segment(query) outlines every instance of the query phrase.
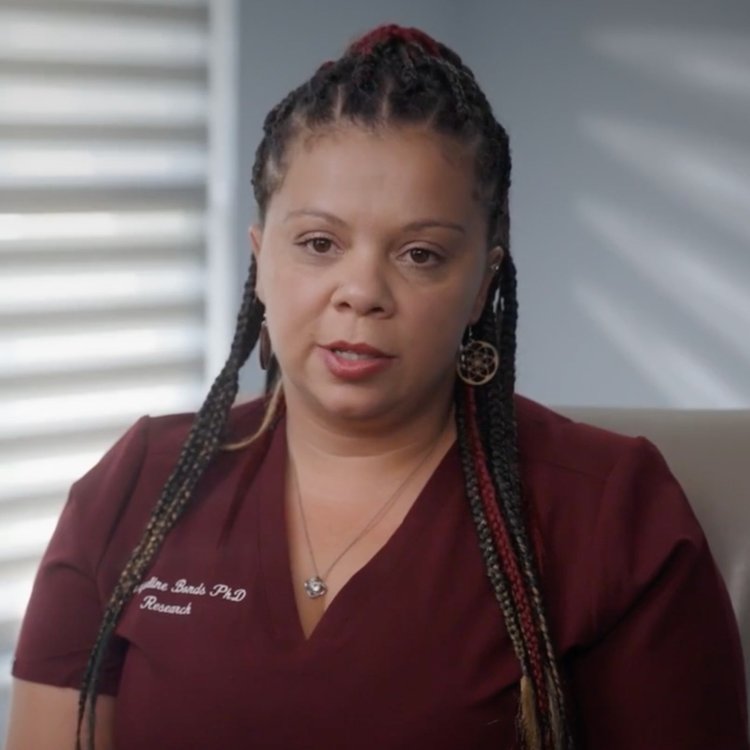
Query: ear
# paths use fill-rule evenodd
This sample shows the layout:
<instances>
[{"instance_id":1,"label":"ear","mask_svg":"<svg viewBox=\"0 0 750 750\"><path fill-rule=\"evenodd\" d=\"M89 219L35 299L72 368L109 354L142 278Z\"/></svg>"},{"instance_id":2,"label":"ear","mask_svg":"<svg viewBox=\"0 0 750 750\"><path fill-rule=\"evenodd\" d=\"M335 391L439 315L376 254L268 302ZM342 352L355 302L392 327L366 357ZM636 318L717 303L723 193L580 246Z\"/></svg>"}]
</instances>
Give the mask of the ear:
<instances>
[{"instance_id":1,"label":"ear","mask_svg":"<svg viewBox=\"0 0 750 750\"><path fill-rule=\"evenodd\" d=\"M248 233L250 239L252 252L255 257L257 263L261 249L263 230L261 225L257 223L251 225Z\"/></svg>"},{"instance_id":2,"label":"ear","mask_svg":"<svg viewBox=\"0 0 750 750\"><path fill-rule=\"evenodd\" d=\"M486 264L481 286L477 295L470 319L470 325L474 325L480 318L486 301L490 286L500 267L505 254L502 246L498 245L492 248L487 254L486 259Z\"/></svg>"},{"instance_id":3,"label":"ear","mask_svg":"<svg viewBox=\"0 0 750 750\"><path fill-rule=\"evenodd\" d=\"M263 230L260 224L255 223L249 228L249 237L251 245L251 250L255 260L257 269L255 292L257 298L264 304L261 280L260 267L260 255L261 251Z\"/></svg>"}]
</instances>

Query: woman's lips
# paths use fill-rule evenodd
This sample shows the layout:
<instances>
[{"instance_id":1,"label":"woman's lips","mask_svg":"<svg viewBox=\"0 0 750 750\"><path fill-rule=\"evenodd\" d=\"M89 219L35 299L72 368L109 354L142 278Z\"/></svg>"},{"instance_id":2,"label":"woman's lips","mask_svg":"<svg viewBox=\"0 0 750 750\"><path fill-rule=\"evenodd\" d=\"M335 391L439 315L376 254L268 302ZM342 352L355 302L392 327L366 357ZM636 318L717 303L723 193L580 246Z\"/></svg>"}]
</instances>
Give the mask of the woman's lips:
<instances>
[{"instance_id":1,"label":"woman's lips","mask_svg":"<svg viewBox=\"0 0 750 750\"><path fill-rule=\"evenodd\" d=\"M366 379L380 373L392 365L394 358L373 347L363 343L353 343L338 341L319 348L324 362L331 375L339 379L349 381L354 381Z\"/></svg>"},{"instance_id":2,"label":"woman's lips","mask_svg":"<svg viewBox=\"0 0 750 750\"><path fill-rule=\"evenodd\" d=\"M389 355L365 343L355 343L343 341L337 341L324 345L326 349L363 355L368 355L374 357L388 357Z\"/></svg>"}]
</instances>

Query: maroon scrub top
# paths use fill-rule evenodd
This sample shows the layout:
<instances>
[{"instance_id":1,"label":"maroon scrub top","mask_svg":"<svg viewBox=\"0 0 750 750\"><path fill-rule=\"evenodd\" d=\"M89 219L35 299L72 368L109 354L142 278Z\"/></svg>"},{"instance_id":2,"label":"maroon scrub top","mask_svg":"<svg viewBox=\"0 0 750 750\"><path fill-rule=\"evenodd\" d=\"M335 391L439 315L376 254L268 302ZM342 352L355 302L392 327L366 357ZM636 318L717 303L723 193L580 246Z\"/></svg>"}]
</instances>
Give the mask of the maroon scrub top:
<instances>
[{"instance_id":1,"label":"maroon scrub top","mask_svg":"<svg viewBox=\"0 0 750 750\"><path fill-rule=\"evenodd\" d=\"M465 493L457 444L450 448L389 542L340 591L308 640L304 637L294 601L284 517L285 419L250 448L218 454L198 484L193 504L173 529L120 621L101 681L101 692L117 696L115 739L118 750L245 748L493 750L515 748L519 667L486 575ZM678 484L657 449L644 438L631 438L577 423L517 395L522 478L541 555L541 578L552 634L571 696L570 712L581 748L615 750L744 750L748 747L746 701L741 647L731 604L702 532ZM25 680L77 688L109 594L175 462L194 414L140 418L93 469L75 483L39 570L17 648L12 674ZM235 406L228 421L232 440L253 433L263 410L257 401Z\"/></svg>"}]
</instances>

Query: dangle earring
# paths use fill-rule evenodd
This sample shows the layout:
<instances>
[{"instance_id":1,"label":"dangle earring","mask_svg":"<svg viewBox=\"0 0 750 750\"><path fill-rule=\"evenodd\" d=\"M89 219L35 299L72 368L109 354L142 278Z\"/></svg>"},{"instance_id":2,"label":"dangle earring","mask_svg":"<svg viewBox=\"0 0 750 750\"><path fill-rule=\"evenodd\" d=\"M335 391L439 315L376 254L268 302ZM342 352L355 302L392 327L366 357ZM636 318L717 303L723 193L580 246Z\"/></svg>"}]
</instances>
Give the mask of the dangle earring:
<instances>
[{"instance_id":1,"label":"dangle earring","mask_svg":"<svg viewBox=\"0 0 750 750\"><path fill-rule=\"evenodd\" d=\"M259 336L259 358L260 366L264 371L268 369L270 365L272 356L271 342L265 317L264 315L261 325Z\"/></svg>"},{"instance_id":2,"label":"dangle earring","mask_svg":"<svg viewBox=\"0 0 750 750\"><path fill-rule=\"evenodd\" d=\"M499 368L499 352L494 345L486 341L474 339L470 326L468 332L468 340L460 347L456 367L457 373L461 380L471 386L481 386L492 380Z\"/></svg>"},{"instance_id":3,"label":"dangle earring","mask_svg":"<svg viewBox=\"0 0 750 750\"><path fill-rule=\"evenodd\" d=\"M456 367L458 375L462 381L471 386L481 386L492 380L499 369L500 359L498 350L492 343L482 340L474 340L472 326L468 326L466 334L467 341L462 344L459 350ZM494 275L501 269L501 262L490 265L491 269Z\"/></svg>"}]
</instances>

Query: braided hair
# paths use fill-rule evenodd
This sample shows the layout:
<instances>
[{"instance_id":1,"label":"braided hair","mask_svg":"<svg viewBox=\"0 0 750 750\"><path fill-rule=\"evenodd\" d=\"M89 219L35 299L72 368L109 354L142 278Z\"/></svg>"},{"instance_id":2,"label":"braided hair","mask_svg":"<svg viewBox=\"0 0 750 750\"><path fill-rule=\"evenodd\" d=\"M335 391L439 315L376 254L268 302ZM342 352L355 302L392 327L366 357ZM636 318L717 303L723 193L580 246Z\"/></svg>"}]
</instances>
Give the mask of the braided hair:
<instances>
[{"instance_id":1,"label":"braided hair","mask_svg":"<svg viewBox=\"0 0 750 750\"><path fill-rule=\"evenodd\" d=\"M487 209L487 246L500 245L505 250L499 273L493 278L484 308L475 329L478 338L495 344L502 364L493 380L477 388L457 383L454 394L458 439L467 495L487 573L521 671L517 727L520 743L529 750L573 750L573 741L566 713L565 695L541 594L537 549L529 529L519 475L518 443L514 401L517 308L515 267L509 251L508 198L511 162L508 138L471 71L455 52L418 29L391 25L380 26L353 42L338 60L323 63L310 79L292 91L267 114L252 171L252 183L262 224L269 202L284 177L290 144L301 134L320 132L345 120L369 129L391 125L423 124L473 149L478 196ZM88 747L92 750L98 678L106 648L123 609L147 571L167 533L189 505L196 484L214 455L221 449L237 449L251 442L272 423L282 398L278 364L273 357L266 375L267 412L259 431L245 442L225 444L227 419L238 390L238 372L258 343L265 308L255 294L256 266L252 258L229 357L197 413L173 471L168 478L143 535L124 568L110 598L86 668L79 699L77 750L81 748L81 724L87 718Z\"/></svg>"}]
</instances>

